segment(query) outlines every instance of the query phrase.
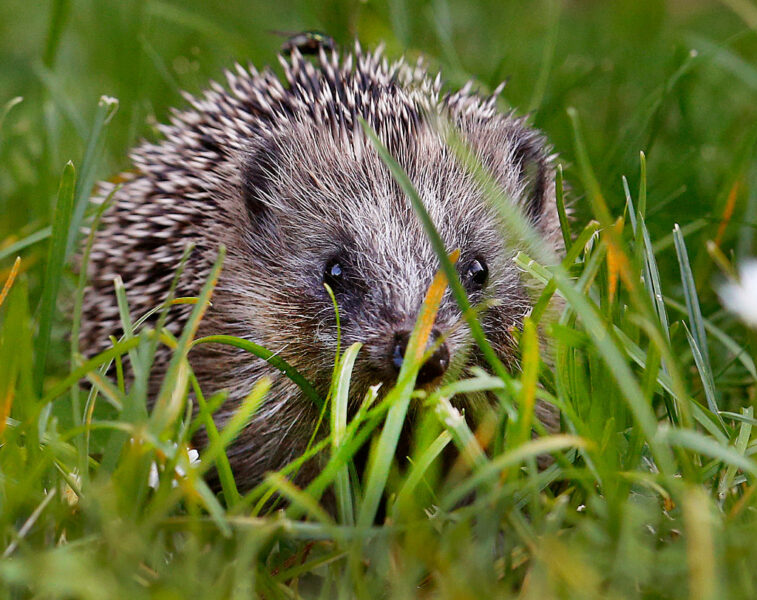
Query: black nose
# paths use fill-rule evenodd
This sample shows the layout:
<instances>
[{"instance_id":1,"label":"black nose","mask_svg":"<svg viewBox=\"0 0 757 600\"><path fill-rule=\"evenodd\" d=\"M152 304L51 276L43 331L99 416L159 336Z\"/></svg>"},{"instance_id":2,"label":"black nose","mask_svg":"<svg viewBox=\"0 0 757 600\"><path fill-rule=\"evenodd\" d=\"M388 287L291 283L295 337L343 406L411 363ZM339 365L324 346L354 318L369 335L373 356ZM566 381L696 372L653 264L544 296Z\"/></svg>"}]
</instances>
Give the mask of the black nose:
<instances>
[{"instance_id":1,"label":"black nose","mask_svg":"<svg viewBox=\"0 0 757 600\"><path fill-rule=\"evenodd\" d=\"M449 364L449 352L446 343L442 343L421 367L416 380L418 384L422 385L431 382L444 374ZM394 337L394 342L390 358L391 364L396 373L398 373L403 363L411 331L402 331L396 333ZM427 349L436 344L441 334L438 330L434 329L429 338Z\"/></svg>"}]
</instances>

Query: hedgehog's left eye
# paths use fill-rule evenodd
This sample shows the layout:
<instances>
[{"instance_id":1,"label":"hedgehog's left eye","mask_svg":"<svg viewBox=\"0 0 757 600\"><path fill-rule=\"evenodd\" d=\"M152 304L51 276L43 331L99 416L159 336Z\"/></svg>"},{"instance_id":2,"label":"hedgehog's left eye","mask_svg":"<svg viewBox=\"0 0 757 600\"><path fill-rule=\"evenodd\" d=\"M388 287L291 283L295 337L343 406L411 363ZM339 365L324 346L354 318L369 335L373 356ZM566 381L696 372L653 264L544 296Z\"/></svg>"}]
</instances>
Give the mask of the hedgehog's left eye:
<instances>
[{"instance_id":1,"label":"hedgehog's left eye","mask_svg":"<svg viewBox=\"0 0 757 600\"><path fill-rule=\"evenodd\" d=\"M323 275L323 280L335 293L344 284L344 275L343 268L338 259L332 259L326 264Z\"/></svg>"},{"instance_id":2,"label":"hedgehog's left eye","mask_svg":"<svg viewBox=\"0 0 757 600\"><path fill-rule=\"evenodd\" d=\"M488 267L485 260L481 257L477 257L468 264L464 276L464 281L469 289L482 289L488 281Z\"/></svg>"}]
</instances>

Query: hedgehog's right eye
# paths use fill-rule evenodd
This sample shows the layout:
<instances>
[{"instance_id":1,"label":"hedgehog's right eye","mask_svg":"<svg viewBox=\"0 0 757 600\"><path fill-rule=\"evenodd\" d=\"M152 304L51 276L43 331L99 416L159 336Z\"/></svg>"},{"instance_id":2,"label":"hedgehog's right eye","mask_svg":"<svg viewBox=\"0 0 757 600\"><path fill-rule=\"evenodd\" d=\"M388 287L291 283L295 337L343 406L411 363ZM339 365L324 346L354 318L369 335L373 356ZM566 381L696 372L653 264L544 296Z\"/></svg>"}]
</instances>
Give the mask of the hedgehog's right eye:
<instances>
[{"instance_id":1,"label":"hedgehog's right eye","mask_svg":"<svg viewBox=\"0 0 757 600\"><path fill-rule=\"evenodd\" d=\"M488 280L489 271L485 260L480 256L471 261L466 270L464 278L470 289L479 290L485 286Z\"/></svg>"},{"instance_id":2,"label":"hedgehog's right eye","mask_svg":"<svg viewBox=\"0 0 757 600\"><path fill-rule=\"evenodd\" d=\"M326 265L323 275L323 281L335 292L344 284L344 274L343 269L338 259L331 259Z\"/></svg>"}]
</instances>

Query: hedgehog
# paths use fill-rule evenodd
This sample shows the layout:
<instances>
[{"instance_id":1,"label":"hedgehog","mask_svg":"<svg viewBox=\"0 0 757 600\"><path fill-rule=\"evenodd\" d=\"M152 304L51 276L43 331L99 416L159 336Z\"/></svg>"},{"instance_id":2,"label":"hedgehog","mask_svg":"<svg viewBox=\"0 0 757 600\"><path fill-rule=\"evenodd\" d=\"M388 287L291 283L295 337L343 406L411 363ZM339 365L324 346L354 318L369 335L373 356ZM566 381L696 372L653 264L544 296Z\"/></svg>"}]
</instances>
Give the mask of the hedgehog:
<instances>
[{"instance_id":1,"label":"hedgehog","mask_svg":"<svg viewBox=\"0 0 757 600\"><path fill-rule=\"evenodd\" d=\"M162 141L142 144L132 152L133 168L119 176L119 186L103 182L97 199L113 196L95 236L88 266L89 285L85 297L80 341L90 354L106 348L109 336L122 334L113 280L122 278L133 320L164 302L187 244L194 245L178 283L178 296L197 296L223 244L227 251L224 265L198 335L225 334L249 340L274 352L301 373L324 398L329 390L338 340L337 317L326 283L336 299L342 347L361 342L351 381L351 403L358 403L372 385L389 390L396 380L410 332L439 261L412 206L366 134L363 123L371 127L414 184L447 248L461 251L455 266L471 302L482 307L479 317L487 338L508 369L517 369L516 335L532 306L531 293L512 259L517 249L507 242L501 217L471 173L448 146L439 123L451 124L501 188L503 200L517 205L552 249L560 252L559 224L554 200L553 157L543 135L528 126L526 119L496 108L501 86L490 96L476 92L472 81L457 91L445 91L440 74L430 74L422 60L388 62L380 47L370 53L357 44L351 52L322 47L306 58L295 45L278 55L284 76L281 80L269 66L262 71L237 65L225 73L226 86L213 82L202 96L185 95L189 108L173 112L170 124L161 126ZM193 348L188 360L204 392L226 391L228 397L214 418L220 428L264 375L272 381L267 399L227 452L239 489L248 489L304 453L319 419L319 409L287 376L263 360L229 345L203 344ZM431 337L437 348L418 372L417 386L435 387L448 375L486 366L449 291L441 302ZM167 329L178 336L192 307L172 307ZM160 347L150 377L160 379L170 359L170 349ZM312 461L299 471L298 484L311 480L320 465ZM556 413L541 406L540 419L553 430L556 426ZM208 441L200 431L197 444Z\"/></svg>"}]
</instances>

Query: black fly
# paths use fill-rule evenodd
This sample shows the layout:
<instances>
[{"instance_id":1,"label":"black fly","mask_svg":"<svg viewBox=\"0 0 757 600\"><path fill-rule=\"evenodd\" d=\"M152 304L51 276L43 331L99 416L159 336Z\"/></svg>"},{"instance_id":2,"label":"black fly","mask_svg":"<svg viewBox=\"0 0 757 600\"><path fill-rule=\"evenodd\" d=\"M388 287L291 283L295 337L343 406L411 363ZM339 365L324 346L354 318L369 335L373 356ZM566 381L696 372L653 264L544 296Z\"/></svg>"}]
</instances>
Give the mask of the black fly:
<instances>
[{"instance_id":1,"label":"black fly","mask_svg":"<svg viewBox=\"0 0 757 600\"><path fill-rule=\"evenodd\" d=\"M297 33L274 31L275 34L289 37L281 46L281 51L290 53L296 48L302 55L316 55L321 47L327 51L335 50L336 46L334 39L327 35L317 31L306 31Z\"/></svg>"}]
</instances>

